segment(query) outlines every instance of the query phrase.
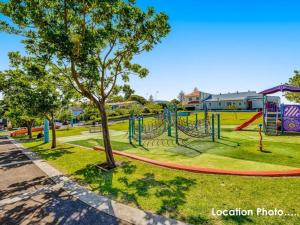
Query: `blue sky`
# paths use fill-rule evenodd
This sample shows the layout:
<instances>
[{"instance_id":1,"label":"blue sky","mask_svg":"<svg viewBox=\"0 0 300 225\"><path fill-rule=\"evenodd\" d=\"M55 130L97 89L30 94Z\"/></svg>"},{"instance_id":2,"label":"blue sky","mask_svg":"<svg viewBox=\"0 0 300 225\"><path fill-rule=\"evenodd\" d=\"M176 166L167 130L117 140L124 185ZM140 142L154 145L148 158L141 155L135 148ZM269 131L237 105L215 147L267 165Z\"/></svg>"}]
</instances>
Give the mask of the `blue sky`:
<instances>
[{"instance_id":1,"label":"blue sky","mask_svg":"<svg viewBox=\"0 0 300 225\"><path fill-rule=\"evenodd\" d=\"M289 0L205 0L174 0L170 1L162 0L138 0L138 4L143 8L149 5L154 6L157 11L163 11L169 15L172 29L170 34L150 53L145 53L135 59L150 70L149 76L142 80L135 78L131 78L131 84L138 94L145 96L153 95L156 99L171 99L177 96L180 90L189 92L196 86L201 90L212 93L222 93L252 90L259 91L288 81L288 78L292 76L294 70L300 69L300 2ZM22 46L17 38L0 33L0 70L7 68L7 52L13 50L21 50Z\"/></svg>"}]
</instances>

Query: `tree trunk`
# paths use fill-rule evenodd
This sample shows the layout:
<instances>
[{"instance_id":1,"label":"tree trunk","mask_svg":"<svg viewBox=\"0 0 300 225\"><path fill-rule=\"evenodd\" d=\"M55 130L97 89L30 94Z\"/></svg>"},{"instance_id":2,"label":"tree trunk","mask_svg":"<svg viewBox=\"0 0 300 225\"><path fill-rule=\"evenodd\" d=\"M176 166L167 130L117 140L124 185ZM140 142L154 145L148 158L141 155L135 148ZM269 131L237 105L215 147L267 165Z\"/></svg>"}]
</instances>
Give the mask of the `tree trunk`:
<instances>
[{"instance_id":1,"label":"tree trunk","mask_svg":"<svg viewBox=\"0 0 300 225\"><path fill-rule=\"evenodd\" d=\"M29 122L27 122L27 132L30 140L31 139L33 138L32 134L32 130L33 122L31 121Z\"/></svg>"},{"instance_id":2,"label":"tree trunk","mask_svg":"<svg viewBox=\"0 0 300 225\"><path fill-rule=\"evenodd\" d=\"M102 129L103 140L106 156L107 167L111 169L116 167L115 161L114 158L112 151L112 147L111 147L109 131L108 126L107 116L104 103L99 103L98 106L99 112L100 110Z\"/></svg>"},{"instance_id":3,"label":"tree trunk","mask_svg":"<svg viewBox=\"0 0 300 225\"><path fill-rule=\"evenodd\" d=\"M52 137L52 143L51 147L52 149L57 147L56 142L56 128L55 119L53 115L51 117L51 121Z\"/></svg>"}]
</instances>

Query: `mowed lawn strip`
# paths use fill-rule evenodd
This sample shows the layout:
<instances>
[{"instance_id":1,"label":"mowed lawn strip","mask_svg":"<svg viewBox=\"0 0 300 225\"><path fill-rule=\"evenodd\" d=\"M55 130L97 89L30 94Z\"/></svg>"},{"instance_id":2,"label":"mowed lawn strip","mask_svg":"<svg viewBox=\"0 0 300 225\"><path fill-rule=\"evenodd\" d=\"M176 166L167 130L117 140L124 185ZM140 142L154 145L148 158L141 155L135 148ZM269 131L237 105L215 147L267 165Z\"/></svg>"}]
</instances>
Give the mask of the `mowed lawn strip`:
<instances>
[{"instance_id":1,"label":"mowed lawn strip","mask_svg":"<svg viewBox=\"0 0 300 225\"><path fill-rule=\"evenodd\" d=\"M296 168L300 168L300 140L299 136L263 136L263 143L264 147L262 152L258 150L259 135L257 131L253 130L236 132L231 129L223 129L221 133L221 140L214 143L209 138L203 139L192 139L179 146L175 144L175 138L164 135L153 140L144 140L141 148L137 144L133 145L128 143L128 138L123 135L115 136L111 137L113 149L130 153L152 159L169 162L200 167L241 170L286 170ZM103 146L103 142L99 134L99 139L93 138L85 140L71 141L70 143L92 148L96 145ZM179 134L180 138L187 139L191 139L186 136ZM251 128L256 128L252 126Z\"/></svg>"},{"instance_id":2,"label":"mowed lawn strip","mask_svg":"<svg viewBox=\"0 0 300 225\"><path fill-rule=\"evenodd\" d=\"M109 172L101 172L93 165L104 161L105 157L103 153L98 152L77 147L66 144L60 144L55 150L49 150L49 145L38 142L28 142L23 144L39 154L39 156L49 161L52 165L81 183L86 185L92 190L121 202L146 210L194 224L300 224L300 217L246 217L215 217L211 215L212 208L219 209L233 209L238 208L255 210L258 207L263 207L269 209L278 208L284 210L285 213L300 213L300 193L299 184L300 178L272 178L250 177L229 176L197 174L163 168L128 159L123 157L116 157L117 161L122 161L122 165L114 170Z\"/></svg>"}]
</instances>

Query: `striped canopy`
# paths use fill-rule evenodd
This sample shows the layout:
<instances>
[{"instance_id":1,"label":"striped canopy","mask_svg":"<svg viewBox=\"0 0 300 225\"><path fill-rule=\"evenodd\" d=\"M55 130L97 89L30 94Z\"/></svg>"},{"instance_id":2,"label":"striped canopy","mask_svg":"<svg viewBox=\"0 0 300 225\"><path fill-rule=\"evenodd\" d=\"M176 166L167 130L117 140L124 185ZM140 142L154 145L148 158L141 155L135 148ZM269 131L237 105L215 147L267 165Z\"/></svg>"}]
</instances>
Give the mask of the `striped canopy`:
<instances>
[{"instance_id":1,"label":"striped canopy","mask_svg":"<svg viewBox=\"0 0 300 225\"><path fill-rule=\"evenodd\" d=\"M271 94L279 92L287 92L285 91L294 92L300 92L300 87L297 87L289 85L279 85L277 86L260 92L260 94L267 95L267 94Z\"/></svg>"}]
</instances>

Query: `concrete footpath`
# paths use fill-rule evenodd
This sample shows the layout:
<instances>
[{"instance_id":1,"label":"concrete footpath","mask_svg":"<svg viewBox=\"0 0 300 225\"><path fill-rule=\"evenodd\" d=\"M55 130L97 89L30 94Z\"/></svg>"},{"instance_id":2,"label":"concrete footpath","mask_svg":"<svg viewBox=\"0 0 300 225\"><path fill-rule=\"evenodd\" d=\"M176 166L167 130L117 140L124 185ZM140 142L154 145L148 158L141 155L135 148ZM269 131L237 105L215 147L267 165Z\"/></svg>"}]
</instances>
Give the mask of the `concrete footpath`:
<instances>
[{"instance_id":1,"label":"concrete footpath","mask_svg":"<svg viewBox=\"0 0 300 225\"><path fill-rule=\"evenodd\" d=\"M71 224L93 225L96 224L126 224L146 224L177 225L185 223L174 220L172 220L125 205L121 204L102 196L96 194L85 189L65 176L46 162L40 159L30 151L22 148L22 146L0 135L0 224L6 225L13 224Z\"/></svg>"}]
</instances>

